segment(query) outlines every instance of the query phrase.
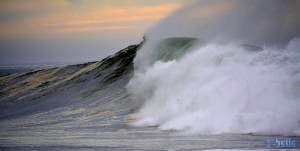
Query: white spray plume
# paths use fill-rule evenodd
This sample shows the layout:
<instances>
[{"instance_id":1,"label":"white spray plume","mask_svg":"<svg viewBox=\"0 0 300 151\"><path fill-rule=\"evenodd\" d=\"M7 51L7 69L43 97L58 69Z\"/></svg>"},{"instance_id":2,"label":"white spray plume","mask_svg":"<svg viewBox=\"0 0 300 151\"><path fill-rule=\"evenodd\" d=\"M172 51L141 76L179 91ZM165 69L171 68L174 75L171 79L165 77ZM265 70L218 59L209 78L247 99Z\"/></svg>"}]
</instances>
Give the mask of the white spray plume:
<instances>
[{"instance_id":1,"label":"white spray plume","mask_svg":"<svg viewBox=\"0 0 300 151\"><path fill-rule=\"evenodd\" d=\"M201 0L176 12L146 34L147 39L142 49L138 51L135 61L135 74L127 86L132 98L132 103L140 108L134 115L138 120L130 124L134 126L157 126L164 130L174 129L194 133L212 134L229 133L249 133L291 135L300 135L300 42L299 37L300 33L299 14L300 1L290 0L213 0ZM207 45L199 47L195 46L191 52L179 59L167 62L157 61L153 64L151 61L158 43L168 37L196 37L208 41ZM262 46L264 50L257 52L247 51L238 44L248 44Z\"/></svg>"},{"instance_id":2,"label":"white spray plume","mask_svg":"<svg viewBox=\"0 0 300 151\"><path fill-rule=\"evenodd\" d=\"M300 35L300 0L198 0L194 3L190 4L175 12L146 33L145 35L147 40L135 59L135 69L142 70L149 67L154 50L157 43L166 38L173 37L194 37L202 39L208 42L216 42L246 44L261 46L265 45L283 47L290 42L290 40Z\"/></svg>"}]
</instances>

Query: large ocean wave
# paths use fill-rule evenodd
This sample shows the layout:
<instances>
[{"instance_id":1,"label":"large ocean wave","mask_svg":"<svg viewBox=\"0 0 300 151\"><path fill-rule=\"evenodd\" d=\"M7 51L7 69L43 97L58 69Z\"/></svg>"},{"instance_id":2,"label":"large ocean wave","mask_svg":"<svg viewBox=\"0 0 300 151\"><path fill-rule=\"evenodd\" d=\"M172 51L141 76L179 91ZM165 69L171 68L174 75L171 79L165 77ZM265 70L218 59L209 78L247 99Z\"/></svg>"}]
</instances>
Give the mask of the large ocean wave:
<instances>
[{"instance_id":1,"label":"large ocean wave","mask_svg":"<svg viewBox=\"0 0 300 151\"><path fill-rule=\"evenodd\" d=\"M249 133L291 135L300 135L299 123L300 119L299 115L300 99L300 39L294 39L287 47L282 49L271 47L263 47L264 51L253 52L239 46L233 45L210 44L200 47L195 47L194 50L179 59L165 62L160 60L156 62L144 72L137 72L128 85L134 104L141 104L140 110L134 115L138 120L131 124L135 126L157 126L164 130L184 130L190 132L196 132L208 134L231 133Z\"/></svg>"},{"instance_id":2,"label":"large ocean wave","mask_svg":"<svg viewBox=\"0 0 300 151\"><path fill-rule=\"evenodd\" d=\"M212 2L204 0L199 1L176 12L146 33L146 42L138 52L134 61L135 73L127 87L131 95L132 101L138 111L132 115L136 120L130 124L134 126L157 126L164 130L182 130L186 132L210 134L231 133L249 133L291 135L300 135L300 101L300 67L299 60L300 56L299 25L299 2L288 0L273 0L259 1L233 0L225 1L217 0Z\"/></svg>"},{"instance_id":3,"label":"large ocean wave","mask_svg":"<svg viewBox=\"0 0 300 151\"><path fill-rule=\"evenodd\" d=\"M8 76L0 77L0 150L57 150L61 149L70 150L112 150L178 150L239 149L266 149L266 142L272 141L271 147L276 147L275 140L290 140L299 143L300 127L300 38L300 21L300 2L295 0L200 0L179 10L147 32L142 43L130 46L100 61L90 62L81 64L42 68L27 72L18 72ZM246 133L250 135L239 135Z\"/></svg>"}]
</instances>

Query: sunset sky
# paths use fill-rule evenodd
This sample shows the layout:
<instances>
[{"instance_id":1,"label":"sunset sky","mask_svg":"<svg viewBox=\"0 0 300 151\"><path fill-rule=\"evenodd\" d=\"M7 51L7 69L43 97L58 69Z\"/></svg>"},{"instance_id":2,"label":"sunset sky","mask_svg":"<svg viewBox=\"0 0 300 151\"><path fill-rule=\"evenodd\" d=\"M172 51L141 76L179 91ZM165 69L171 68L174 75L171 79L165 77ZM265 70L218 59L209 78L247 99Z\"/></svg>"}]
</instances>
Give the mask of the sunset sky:
<instances>
[{"instance_id":1,"label":"sunset sky","mask_svg":"<svg viewBox=\"0 0 300 151\"><path fill-rule=\"evenodd\" d=\"M98 0L53 0L49 1L33 0L0 0L0 64L42 63L65 62L81 62L99 60L131 44L136 44L141 41L145 31L150 28L173 11L194 0Z\"/></svg>"}]
</instances>

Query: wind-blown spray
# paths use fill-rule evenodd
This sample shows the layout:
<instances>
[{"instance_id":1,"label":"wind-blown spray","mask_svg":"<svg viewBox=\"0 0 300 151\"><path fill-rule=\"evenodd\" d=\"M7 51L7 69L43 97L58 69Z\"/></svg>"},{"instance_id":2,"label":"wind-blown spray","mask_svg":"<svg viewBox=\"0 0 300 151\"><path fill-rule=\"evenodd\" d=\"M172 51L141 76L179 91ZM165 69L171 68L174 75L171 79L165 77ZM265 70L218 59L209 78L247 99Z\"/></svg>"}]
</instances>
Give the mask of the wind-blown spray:
<instances>
[{"instance_id":1,"label":"wind-blown spray","mask_svg":"<svg viewBox=\"0 0 300 151\"><path fill-rule=\"evenodd\" d=\"M300 2L291 0L230 0L226 1L218 0L212 1L202 0L177 11L146 34L147 40L143 47L139 50L135 59L135 75L127 86L132 98L132 104L139 108L135 115L138 120L130 124L134 126L158 126L162 129L174 129L208 134L231 133L250 133L292 135L300 135L300 54L300 20ZM201 39L187 47L188 51L183 51L185 44L176 46L164 43L169 37L193 37ZM257 49L252 51L240 45L245 44L260 46L263 50ZM166 60L156 58L167 58L160 54L177 57ZM171 55L173 53L182 55Z\"/></svg>"}]
</instances>

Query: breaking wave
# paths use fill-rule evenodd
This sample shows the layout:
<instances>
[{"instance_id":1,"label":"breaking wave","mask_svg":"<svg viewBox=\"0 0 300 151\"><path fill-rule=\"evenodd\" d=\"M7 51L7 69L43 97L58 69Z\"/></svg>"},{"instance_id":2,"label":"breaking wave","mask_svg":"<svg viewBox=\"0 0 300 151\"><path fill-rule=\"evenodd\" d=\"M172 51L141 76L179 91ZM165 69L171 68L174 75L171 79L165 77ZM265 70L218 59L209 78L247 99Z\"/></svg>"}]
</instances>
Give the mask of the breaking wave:
<instances>
[{"instance_id":1,"label":"breaking wave","mask_svg":"<svg viewBox=\"0 0 300 151\"><path fill-rule=\"evenodd\" d=\"M267 139L275 140L279 136L266 136L267 135L300 135L300 35L300 16L299 1L291 0L204 0L200 0L179 10L147 32L144 41L139 44L129 46L110 56L98 61L81 64L42 68L26 72L19 72L6 76L0 77L0 148L8 148L30 150L43 148L57 150L56 146L82 150L84 146L91 149L95 147L113 147L108 149L134 150L157 149L199 149L234 148L242 149L265 148L263 142ZM177 130L188 133L213 134L230 133L229 135L185 135L160 132L157 128L164 130ZM265 136L235 135L230 135L234 133L265 134ZM299 143L299 137L290 137ZM144 127L142 128L133 128L129 126Z\"/></svg>"},{"instance_id":2,"label":"breaking wave","mask_svg":"<svg viewBox=\"0 0 300 151\"><path fill-rule=\"evenodd\" d=\"M300 101L300 59L300 40L297 39L290 42L288 46L283 49L271 47L264 47L262 51L255 52L249 51L242 47L234 45L211 44L201 47L195 47L193 51L179 59L165 62L161 60L156 62L148 69L144 72L136 72L134 77L127 87L132 95L133 103L141 107L137 113L131 116L140 119L132 123L133 126L157 126L164 130L184 130L190 132L196 132L208 134L231 133L249 133L270 134L293 135L300 135L299 123L300 121Z\"/></svg>"},{"instance_id":3,"label":"breaking wave","mask_svg":"<svg viewBox=\"0 0 300 151\"><path fill-rule=\"evenodd\" d=\"M244 1L230 0L225 2L220 0L212 1L202 0L185 7L173 14L146 33L146 42L138 52L134 61L135 72L127 87L132 99L131 103L138 110L130 116L138 120L131 122L131 126L156 126L164 130L182 130L186 132L208 134L233 133L251 133L277 135L300 135L300 93L300 60L299 19L299 9L295 9L300 3L289 0Z\"/></svg>"}]
</instances>

